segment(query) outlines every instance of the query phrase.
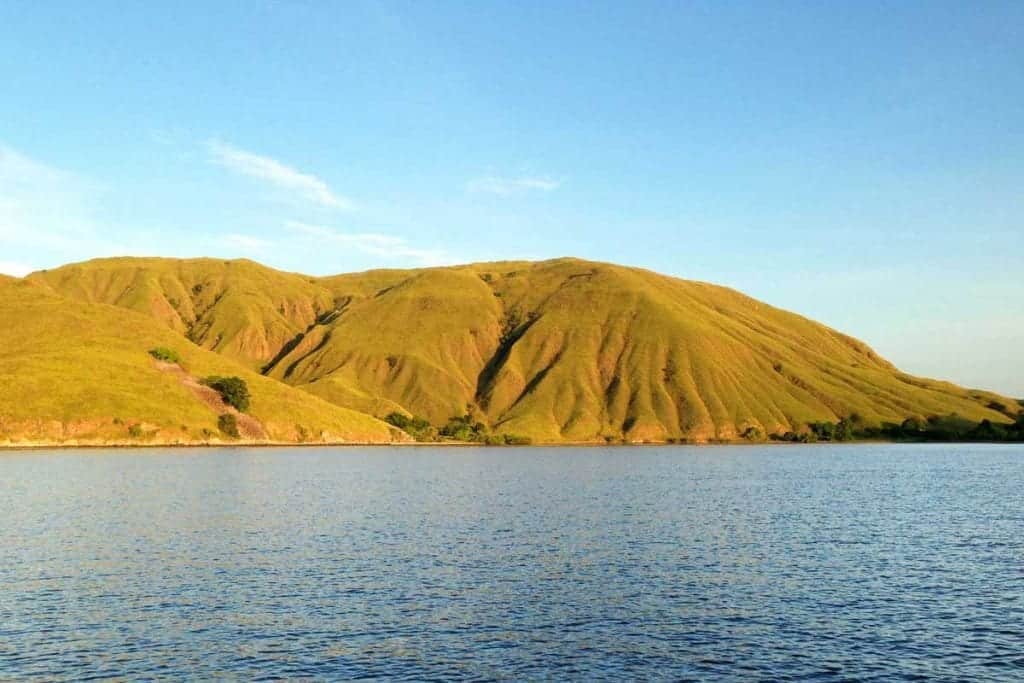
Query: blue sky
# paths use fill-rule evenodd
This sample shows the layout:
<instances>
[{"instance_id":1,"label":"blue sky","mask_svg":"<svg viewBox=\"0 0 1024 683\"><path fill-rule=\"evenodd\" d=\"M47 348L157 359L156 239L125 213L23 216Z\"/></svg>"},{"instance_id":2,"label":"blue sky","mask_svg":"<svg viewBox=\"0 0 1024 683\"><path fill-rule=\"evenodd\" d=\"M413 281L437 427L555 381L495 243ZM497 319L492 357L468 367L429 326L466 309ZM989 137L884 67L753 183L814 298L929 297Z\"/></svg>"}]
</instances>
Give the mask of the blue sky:
<instances>
[{"instance_id":1,"label":"blue sky","mask_svg":"<svg viewBox=\"0 0 1024 683\"><path fill-rule=\"evenodd\" d=\"M1024 396L1024 4L1018 2L493 3L247 2L6 2L0 5L0 271L15 273L98 256L120 254L249 257L280 268L320 274L384 267L570 255L623 263L728 285L861 337L905 370Z\"/></svg>"}]
</instances>

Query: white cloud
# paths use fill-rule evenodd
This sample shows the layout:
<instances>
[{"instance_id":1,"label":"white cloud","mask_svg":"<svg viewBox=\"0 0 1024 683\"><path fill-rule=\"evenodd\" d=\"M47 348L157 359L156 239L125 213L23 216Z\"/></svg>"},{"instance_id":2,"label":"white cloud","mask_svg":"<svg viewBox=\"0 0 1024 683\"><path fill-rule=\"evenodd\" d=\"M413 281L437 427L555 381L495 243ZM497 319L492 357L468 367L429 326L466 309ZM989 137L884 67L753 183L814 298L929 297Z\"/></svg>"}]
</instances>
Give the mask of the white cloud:
<instances>
[{"instance_id":1,"label":"white cloud","mask_svg":"<svg viewBox=\"0 0 1024 683\"><path fill-rule=\"evenodd\" d=\"M546 177L530 177L504 178L493 176L487 176L467 182L466 189L471 192L495 194L504 196L525 191L536 191L549 192L557 189L562 185L562 181Z\"/></svg>"},{"instance_id":2,"label":"white cloud","mask_svg":"<svg viewBox=\"0 0 1024 683\"><path fill-rule=\"evenodd\" d=\"M237 173L263 181L282 189L295 193L300 198L324 207L343 210L352 210L355 204L349 199L335 193L326 182L314 175L302 172L274 159L243 150L217 140L212 140L206 143L214 161L224 167Z\"/></svg>"},{"instance_id":3,"label":"white cloud","mask_svg":"<svg viewBox=\"0 0 1024 683\"><path fill-rule=\"evenodd\" d=\"M8 261L0 261L0 274L8 275L16 277L23 277L36 270L36 268L23 263Z\"/></svg>"},{"instance_id":4,"label":"white cloud","mask_svg":"<svg viewBox=\"0 0 1024 683\"><path fill-rule=\"evenodd\" d=\"M56 252L50 256L114 255L125 251L124 246L109 240L110 228L104 229L95 218L94 200L101 191L95 184L70 172L42 163L6 146L0 145L0 248L7 261L20 256L15 251L31 252L35 260L41 251Z\"/></svg>"},{"instance_id":5,"label":"white cloud","mask_svg":"<svg viewBox=\"0 0 1024 683\"><path fill-rule=\"evenodd\" d=\"M220 241L224 244L230 247L251 251L261 251L273 246L273 243L267 240L248 235L234 233L223 236Z\"/></svg>"},{"instance_id":6,"label":"white cloud","mask_svg":"<svg viewBox=\"0 0 1024 683\"><path fill-rule=\"evenodd\" d=\"M326 243L345 245L367 254L393 259L413 261L420 265L447 265L455 262L449 254L439 249L425 249L412 246L402 237L377 233L350 233L340 232L328 227L313 225L296 221L289 221L285 224L289 229Z\"/></svg>"}]
</instances>

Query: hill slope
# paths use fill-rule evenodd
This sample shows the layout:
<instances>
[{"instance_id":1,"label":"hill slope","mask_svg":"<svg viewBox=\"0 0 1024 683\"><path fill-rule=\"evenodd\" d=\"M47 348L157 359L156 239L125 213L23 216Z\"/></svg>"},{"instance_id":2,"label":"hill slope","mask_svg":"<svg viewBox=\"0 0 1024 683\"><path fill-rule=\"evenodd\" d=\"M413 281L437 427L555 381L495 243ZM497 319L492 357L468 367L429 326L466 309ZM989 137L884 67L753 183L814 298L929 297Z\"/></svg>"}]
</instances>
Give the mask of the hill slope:
<instances>
[{"instance_id":1,"label":"hill slope","mask_svg":"<svg viewBox=\"0 0 1024 683\"><path fill-rule=\"evenodd\" d=\"M72 265L29 278L79 301L102 301L141 311L200 344L263 369L268 376L339 405L380 416L396 410L424 416L436 425L468 411L497 431L526 435L541 441L736 439L753 428L767 435L802 430L809 421L833 420L856 413L872 424L953 412L974 420L1011 421L988 404L1015 405L1004 397L902 374L864 344L824 326L719 286L667 277L639 269L567 259L533 263L498 263L402 271L376 271L322 278L280 273L247 261L112 259Z\"/></svg>"},{"instance_id":2,"label":"hill slope","mask_svg":"<svg viewBox=\"0 0 1024 683\"><path fill-rule=\"evenodd\" d=\"M228 358L200 349L163 324L112 306L71 301L48 291L33 282L1 278L0 287L0 443L188 443L227 440L218 430L218 415L230 411L209 388L198 386L196 378L211 375L238 375L248 382L253 402L247 416L240 416L244 441L390 442L395 431L376 419L331 404L246 369ZM156 346L172 347L182 356L182 366L154 361L147 351Z\"/></svg>"},{"instance_id":3,"label":"hill slope","mask_svg":"<svg viewBox=\"0 0 1024 683\"><path fill-rule=\"evenodd\" d=\"M321 313L335 308L329 291L308 277L274 270L246 260L227 261L211 259L115 258L101 259L34 274L31 279L62 295L86 302L110 304L147 314L202 347L235 359L256 370L276 354L283 345L313 323Z\"/></svg>"}]
</instances>

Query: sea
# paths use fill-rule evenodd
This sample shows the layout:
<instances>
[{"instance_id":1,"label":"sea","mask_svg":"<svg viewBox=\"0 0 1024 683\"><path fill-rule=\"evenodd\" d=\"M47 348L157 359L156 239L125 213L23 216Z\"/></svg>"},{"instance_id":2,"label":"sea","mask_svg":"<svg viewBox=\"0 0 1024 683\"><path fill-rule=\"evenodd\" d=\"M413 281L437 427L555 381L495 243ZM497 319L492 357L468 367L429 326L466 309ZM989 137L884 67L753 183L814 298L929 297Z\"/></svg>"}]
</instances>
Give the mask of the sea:
<instances>
[{"instance_id":1,"label":"sea","mask_svg":"<svg viewBox=\"0 0 1024 683\"><path fill-rule=\"evenodd\" d=\"M834 445L500 448L402 447L32 450L0 453L0 680L456 680L655 681L1024 680L1024 447L1018 445Z\"/></svg>"}]
</instances>

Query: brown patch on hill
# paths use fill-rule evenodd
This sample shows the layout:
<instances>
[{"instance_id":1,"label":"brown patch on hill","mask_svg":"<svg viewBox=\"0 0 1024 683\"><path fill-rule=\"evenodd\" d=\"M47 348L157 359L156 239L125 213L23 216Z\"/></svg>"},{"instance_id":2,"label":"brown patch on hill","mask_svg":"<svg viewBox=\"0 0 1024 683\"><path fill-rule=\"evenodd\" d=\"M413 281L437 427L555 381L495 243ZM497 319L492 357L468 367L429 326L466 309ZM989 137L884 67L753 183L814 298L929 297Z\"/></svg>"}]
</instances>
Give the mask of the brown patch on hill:
<instances>
[{"instance_id":1,"label":"brown patch on hill","mask_svg":"<svg viewBox=\"0 0 1024 683\"><path fill-rule=\"evenodd\" d=\"M241 412L224 402L220 394L215 390L201 383L199 379L186 372L182 367L175 363L160 361L154 361L157 368L164 372L176 377L182 385L186 387L203 403L218 415L225 414L233 414L236 418L240 437L247 440L267 440L267 434L261 423L252 416Z\"/></svg>"}]
</instances>

